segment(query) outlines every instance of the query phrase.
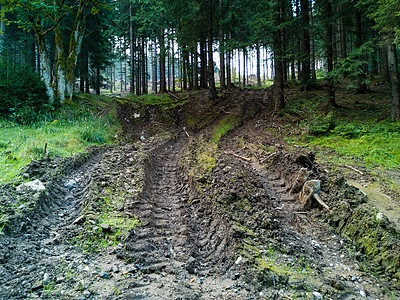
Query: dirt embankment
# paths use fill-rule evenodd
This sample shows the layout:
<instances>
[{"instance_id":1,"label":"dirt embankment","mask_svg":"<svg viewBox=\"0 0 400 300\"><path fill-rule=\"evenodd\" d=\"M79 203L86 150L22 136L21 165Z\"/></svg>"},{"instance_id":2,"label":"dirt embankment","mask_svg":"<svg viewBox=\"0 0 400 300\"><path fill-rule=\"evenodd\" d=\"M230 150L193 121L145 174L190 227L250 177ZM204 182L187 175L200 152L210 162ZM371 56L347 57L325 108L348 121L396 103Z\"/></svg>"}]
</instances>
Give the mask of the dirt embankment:
<instances>
[{"instance_id":1,"label":"dirt embankment","mask_svg":"<svg viewBox=\"0 0 400 300\"><path fill-rule=\"evenodd\" d=\"M46 298L65 299L269 299L313 298L318 299L388 299L399 296L396 287L399 274L399 254L397 234L387 219L374 211L365 195L319 166L311 152L285 143L281 133L283 124L272 111L273 101L268 90L246 90L232 89L222 94L217 102L209 102L204 91L188 94L183 104L171 107L122 105L119 112L123 126L121 145L92 148L87 154L72 158L33 162L24 172L29 181L40 180L46 189L39 192L25 191L17 192L14 186L1 186L3 206L11 216L0 239L0 299ZM313 199L305 209L299 205L299 194L306 180L318 180L321 188L319 196L331 209L327 212Z\"/></svg>"}]
</instances>

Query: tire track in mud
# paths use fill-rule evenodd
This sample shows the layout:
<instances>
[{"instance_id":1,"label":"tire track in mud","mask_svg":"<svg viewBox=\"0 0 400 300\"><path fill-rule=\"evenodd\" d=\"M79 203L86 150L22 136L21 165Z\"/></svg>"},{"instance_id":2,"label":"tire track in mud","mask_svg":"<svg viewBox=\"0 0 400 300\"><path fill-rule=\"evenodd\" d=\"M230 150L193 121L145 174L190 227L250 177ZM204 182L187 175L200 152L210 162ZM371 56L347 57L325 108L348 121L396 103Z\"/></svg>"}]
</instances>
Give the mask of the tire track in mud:
<instances>
[{"instance_id":1,"label":"tire track in mud","mask_svg":"<svg viewBox=\"0 0 400 300\"><path fill-rule=\"evenodd\" d=\"M212 204L208 201L199 203L189 186L189 181L184 175L179 163L180 154L185 145L186 140L182 138L175 142L170 142L161 146L153 152L145 170L147 180L142 196L134 202L130 203L129 207L134 215L138 216L142 223L131 235L127 247L130 259L146 267L151 271L166 269L169 273L176 273L176 269L184 269L190 273L201 276L220 271L225 272L220 263L229 260L228 256L232 254L229 250L230 230L221 217L213 212Z\"/></svg>"},{"instance_id":2,"label":"tire track in mud","mask_svg":"<svg viewBox=\"0 0 400 300\"><path fill-rule=\"evenodd\" d=\"M72 171L69 175L49 184L37 207L34 212L23 218L14 226L22 231L16 231L12 234L4 236L1 242L2 248L0 260L2 264L0 266L0 299L27 299L32 297L32 292L41 292L66 279L62 277L52 277L51 273L56 275L60 266L57 262L60 258L69 260L77 252L66 241L69 236L70 228L81 212L82 201L76 191L87 185L90 180L90 175L97 165L101 157L101 153L97 153L87 160L83 165Z\"/></svg>"}]
</instances>

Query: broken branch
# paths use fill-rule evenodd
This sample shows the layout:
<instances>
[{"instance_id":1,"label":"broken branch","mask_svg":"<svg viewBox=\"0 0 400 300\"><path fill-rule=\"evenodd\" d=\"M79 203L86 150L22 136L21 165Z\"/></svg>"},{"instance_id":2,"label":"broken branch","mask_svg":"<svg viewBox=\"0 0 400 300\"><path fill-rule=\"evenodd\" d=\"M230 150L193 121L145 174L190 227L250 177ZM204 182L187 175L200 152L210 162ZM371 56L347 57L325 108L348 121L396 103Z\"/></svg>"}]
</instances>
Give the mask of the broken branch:
<instances>
[{"instance_id":1,"label":"broken branch","mask_svg":"<svg viewBox=\"0 0 400 300\"><path fill-rule=\"evenodd\" d=\"M313 196L322 207L329 211L330 209L328 205L323 202L323 201L318 194L314 194Z\"/></svg>"},{"instance_id":2,"label":"broken branch","mask_svg":"<svg viewBox=\"0 0 400 300\"><path fill-rule=\"evenodd\" d=\"M242 159L249 162L250 161L252 160L249 158L238 155L232 152L226 152L224 153L229 154L241 159Z\"/></svg>"},{"instance_id":3,"label":"broken branch","mask_svg":"<svg viewBox=\"0 0 400 300\"><path fill-rule=\"evenodd\" d=\"M178 101L182 101L180 98L169 92L168 91L168 95L169 95Z\"/></svg>"},{"instance_id":4,"label":"broken branch","mask_svg":"<svg viewBox=\"0 0 400 300\"><path fill-rule=\"evenodd\" d=\"M183 127L183 129L185 133L187 136L188 137L190 138L190 136L186 130L186 127Z\"/></svg>"},{"instance_id":5,"label":"broken branch","mask_svg":"<svg viewBox=\"0 0 400 300\"><path fill-rule=\"evenodd\" d=\"M357 172L362 175L364 175L363 172L362 172L355 168L349 165L347 165L345 164L344 166L352 170Z\"/></svg>"}]
</instances>

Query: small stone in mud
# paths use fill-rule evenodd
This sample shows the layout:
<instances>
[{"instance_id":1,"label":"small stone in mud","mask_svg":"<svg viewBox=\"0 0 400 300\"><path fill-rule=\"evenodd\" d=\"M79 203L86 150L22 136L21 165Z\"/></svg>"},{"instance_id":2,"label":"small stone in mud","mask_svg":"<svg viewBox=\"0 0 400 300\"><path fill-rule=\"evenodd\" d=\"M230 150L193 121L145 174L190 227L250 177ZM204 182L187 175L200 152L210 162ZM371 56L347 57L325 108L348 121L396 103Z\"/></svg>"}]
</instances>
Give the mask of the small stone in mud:
<instances>
[{"instance_id":1,"label":"small stone in mud","mask_svg":"<svg viewBox=\"0 0 400 300\"><path fill-rule=\"evenodd\" d=\"M43 277L43 285L48 285L50 282L50 277L48 273L45 273Z\"/></svg>"},{"instance_id":2,"label":"small stone in mud","mask_svg":"<svg viewBox=\"0 0 400 300\"><path fill-rule=\"evenodd\" d=\"M102 232L110 232L111 230L111 229L110 225L106 224L102 223L104 224L100 224L100 228L104 231Z\"/></svg>"},{"instance_id":3,"label":"small stone in mud","mask_svg":"<svg viewBox=\"0 0 400 300\"><path fill-rule=\"evenodd\" d=\"M240 275L240 273L235 273L232 278L234 280L235 280L239 279Z\"/></svg>"},{"instance_id":4,"label":"small stone in mud","mask_svg":"<svg viewBox=\"0 0 400 300\"><path fill-rule=\"evenodd\" d=\"M87 290L83 292L83 296L87 298L89 298L91 294L91 292Z\"/></svg>"},{"instance_id":5,"label":"small stone in mud","mask_svg":"<svg viewBox=\"0 0 400 300\"><path fill-rule=\"evenodd\" d=\"M101 271L99 275L101 278L108 279L109 277L108 273L105 271Z\"/></svg>"},{"instance_id":6,"label":"small stone in mud","mask_svg":"<svg viewBox=\"0 0 400 300\"><path fill-rule=\"evenodd\" d=\"M119 272L119 267L116 265L115 264L112 268L112 271L115 273Z\"/></svg>"},{"instance_id":7,"label":"small stone in mud","mask_svg":"<svg viewBox=\"0 0 400 300\"><path fill-rule=\"evenodd\" d=\"M36 179L36 180L21 184L16 189L17 192L26 192L30 191L41 192L45 190L46 189L42 182L40 180Z\"/></svg>"},{"instance_id":8,"label":"small stone in mud","mask_svg":"<svg viewBox=\"0 0 400 300\"><path fill-rule=\"evenodd\" d=\"M314 299L322 300L323 298L321 294L321 293L315 291L315 292L312 293L314 297Z\"/></svg>"},{"instance_id":9,"label":"small stone in mud","mask_svg":"<svg viewBox=\"0 0 400 300\"><path fill-rule=\"evenodd\" d=\"M235 264L237 265L241 263L243 259L242 256L239 256L236 261Z\"/></svg>"},{"instance_id":10,"label":"small stone in mud","mask_svg":"<svg viewBox=\"0 0 400 300\"><path fill-rule=\"evenodd\" d=\"M83 223L85 220L85 216L83 215L79 217L74 221L73 222L72 224L75 224L73 225Z\"/></svg>"},{"instance_id":11,"label":"small stone in mud","mask_svg":"<svg viewBox=\"0 0 400 300\"><path fill-rule=\"evenodd\" d=\"M74 179L71 179L67 181L64 185L65 188L67 189L71 189L75 188L77 183Z\"/></svg>"},{"instance_id":12,"label":"small stone in mud","mask_svg":"<svg viewBox=\"0 0 400 300\"><path fill-rule=\"evenodd\" d=\"M366 297L366 295L365 291L361 290L359 292L362 297Z\"/></svg>"}]
</instances>

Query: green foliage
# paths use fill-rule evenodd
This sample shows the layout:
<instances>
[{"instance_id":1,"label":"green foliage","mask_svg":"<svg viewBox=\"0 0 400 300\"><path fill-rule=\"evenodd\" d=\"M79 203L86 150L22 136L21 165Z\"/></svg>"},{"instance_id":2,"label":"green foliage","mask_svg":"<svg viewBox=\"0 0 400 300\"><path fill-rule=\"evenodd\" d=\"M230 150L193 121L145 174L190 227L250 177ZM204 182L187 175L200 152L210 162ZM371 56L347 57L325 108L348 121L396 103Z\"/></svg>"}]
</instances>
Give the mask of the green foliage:
<instances>
[{"instance_id":1,"label":"green foliage","mask_svg":"<svg viewBox=\"0 0 400 300\"><path fill-rule=\"evenodd\" d=\"M95 128L87 126L86 127L82 129L79 133L80 138L85 141L89 143L99 143L101 144L105 142L105 137L104 137L107 133L105 129L101 128Z\"/></svg>"},{"instance_id":2,"label":"green foliage","mask_svg":"<svg viewBox=\"0 0 400 300\"><path fill-rule=\"evenodd\" d=\"M0 118L1 116L20 124L31 124L39 120L41 114L54 110L53 106L48 105L48 100L45 87L38 74L34 72L29 68L25 68L19 67L15 69L11 69L7 63L3 59L0 63Z\"/></svg>"},{"instance_id":3,"label":"green foliage","mask_svg":"<svg viewBox=\"0 0 400 300\"><path fill-rule=\"evenodd\" d=\"M316 97L311 99L306 99L298 98L288 103L288 104L284 109L280 111L280 115L283 116L292 121L293 117L302 119L302 124L308 128L308 133L314 135L322 135L328 133L335 128L336 124L333 112L329 112L328 114L321 113L320 106L328 101L325 97Z\"/></svg>"},{"instance_id":4,"label":"green foliage","mask_svg":"<svg viewBox=\"0 0 400 300\"><path fill-rule=\"evenodd\" d=\"M334 115L332 111L325 116L323 115L318 115L313 119L308 121L309 125L309 129L308 130L310 134L315 135L322 135L327 133L334 129L336 124L335 125Z\"/></svg>"},{"instance_id":5,"label":"green foliage","mask_svg":"<svg viewBox=\"0 0 400 300\"><path fill-rule=\"evenodd\" d=\"M374 40L363 43L359 48L357 48L352 52L344 59L338 61L334 69L329 76L330 77L337 81L340 77L342 75L351 80L351 85L348 86L348 88L359 88L363 85L366 85L370 83L370 81L367 77L367 67L372 61L372 56L374 53Z\"/></svg>"}]
</instances>

